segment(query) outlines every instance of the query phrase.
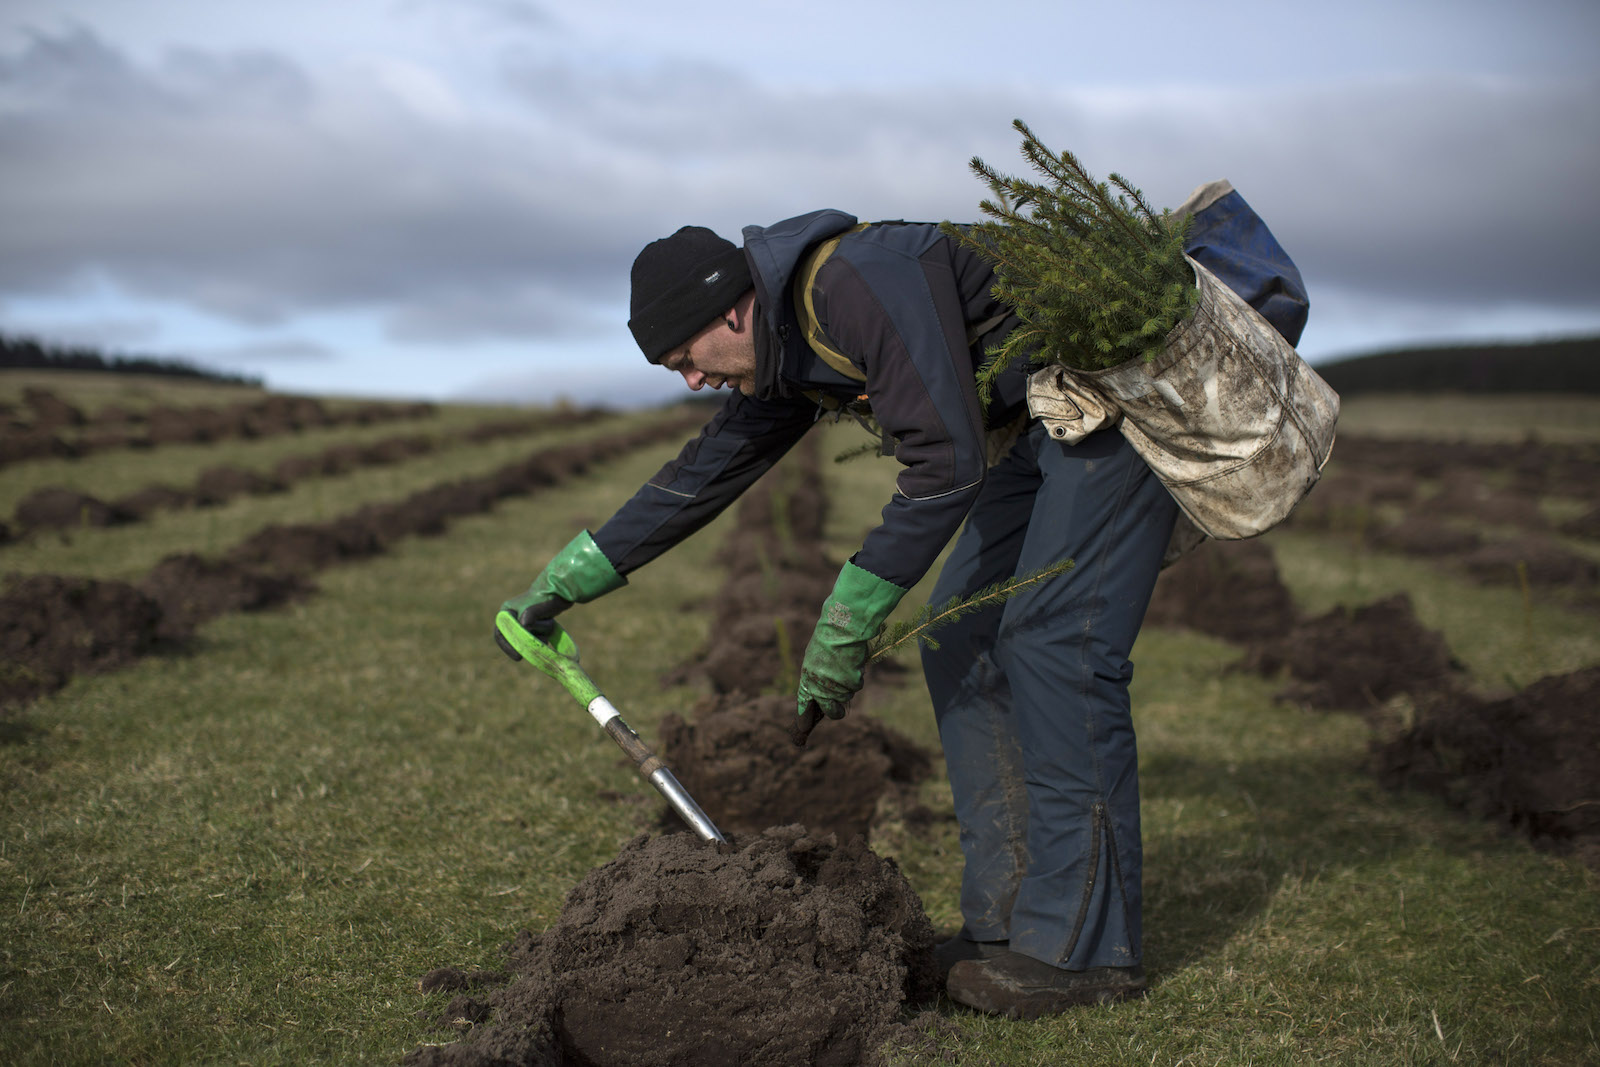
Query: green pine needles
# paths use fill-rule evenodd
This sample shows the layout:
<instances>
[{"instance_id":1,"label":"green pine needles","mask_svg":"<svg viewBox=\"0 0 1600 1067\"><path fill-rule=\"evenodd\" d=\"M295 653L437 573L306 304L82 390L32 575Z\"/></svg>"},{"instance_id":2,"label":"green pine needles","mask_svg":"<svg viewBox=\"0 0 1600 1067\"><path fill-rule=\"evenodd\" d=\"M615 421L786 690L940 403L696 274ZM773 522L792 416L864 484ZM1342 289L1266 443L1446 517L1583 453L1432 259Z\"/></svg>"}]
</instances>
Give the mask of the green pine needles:
<instances>
[{"instance_id":1,"label":"green pine needles","mask_svg":"<svg viewBox=\"0 0 1600 1067\"><path fill-rule=\"evenodd\" d=\"M1060 575L1074 566L1074 560L1066 559L1045 567L1026 576L1006 580L979 591L968 598L954 598L940 605L926 605L909 620L890 627L870 644L869 662L877 662L909 641L918 640L930 649L939 649L939 642L931 636L933 631L951 623L971 612L1001 603L1022 590Z\"/></svg>"},{"instance_id":2,"label":"green pine needles","mask_svg":"<svg viewBox=\"0 0 1600 1067\"><path fill-rule=\"evenodd\" d=\"M1140 192L1118 173L1109 174L1109 184L1095 181L1071 152L1051 153L1020 118L1012 124L1023 137L1021 151L1028 163L1046 179L1044 183L1001 175L975 156L969 165L993 192L979 207L991 219L965 228L946 222L943 230L974 249L996 267L995 297L1017 312L1023 323L989 353L991 358L977 378L981 395L987 400L996 374L1018 358L1053 361L1078 370L1108 369L1137 358L1148 361L1161 351L1168 333L1191 313L1198 298L1193 273L1183 255L1189 220L1176 221L1170 211L1155 212Z\"/></svg>"}]
</instances>

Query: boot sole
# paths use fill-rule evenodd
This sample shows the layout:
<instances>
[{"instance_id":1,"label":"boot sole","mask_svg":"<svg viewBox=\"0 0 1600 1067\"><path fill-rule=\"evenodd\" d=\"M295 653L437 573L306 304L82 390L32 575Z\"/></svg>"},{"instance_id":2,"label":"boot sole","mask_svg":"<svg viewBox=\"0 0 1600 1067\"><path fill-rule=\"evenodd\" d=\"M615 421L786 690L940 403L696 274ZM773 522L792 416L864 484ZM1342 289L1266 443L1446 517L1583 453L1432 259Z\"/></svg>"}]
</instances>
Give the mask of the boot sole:
<instances>
[{"instance_id":1,"label":"boot sole","mask_svg":"<svg viewBox=\"0 0 1600 1067\"><path fill-rule=\"evenodd\" d=\"M1148 989L1146 984L1134 985L1090 987L1071 991L1045 990L1024 993L992 988L968 989L949 988L946 993L956 1002L986 1013L1024 1021L1062 1013L1075 1007L1110 1004L1145 997Z\"/></svg>"}]
</instances>

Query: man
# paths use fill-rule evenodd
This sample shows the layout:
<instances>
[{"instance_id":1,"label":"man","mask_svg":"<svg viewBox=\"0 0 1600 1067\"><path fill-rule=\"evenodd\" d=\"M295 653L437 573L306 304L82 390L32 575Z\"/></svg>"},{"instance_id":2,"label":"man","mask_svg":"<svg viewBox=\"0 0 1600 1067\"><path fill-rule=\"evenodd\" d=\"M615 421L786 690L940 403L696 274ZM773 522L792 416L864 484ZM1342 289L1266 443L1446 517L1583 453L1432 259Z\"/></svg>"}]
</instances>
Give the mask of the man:
<instances>
[{"instance_id":1,"label":"man","mask_svg":"<svg viewBox=\"0 0 1600 1067\"><path fill-rule=\"evenodd\" d=\"M961 932L936 948L952 999L984 1011L1026 1017L1143 994L1137 761L1128 697L1132 648L1173 528L1177 505L1119 432L1104 429L1071 446L1054 440L1032 419L992 466L986 453L987 434L1026 418L1024 367L1003 374L986 407L973 386L985 352L1019 323L993 296L990 265L932 224L888 222L862 227L848 214L825 209L744 233L743 249L701 227L686 227L644 248L633 265L630 330L648 360L681 375L691 390L728 388L732 393L700 434L597 531L580 533L520 595L503 604L525 627L622 586L629 574L710 521L771 466L828 410L866 402L903 469L878 525L842 569L802 659L797 711L803 721L841 717L861 684L869 640L965 521L932 597L937 604L1070 557L1073 569L949 626L922 660L951 780L964 855ZM1305 318L1299 274L1245 202L1228 187L1198 207L1188 251L1258 308L1294 343Z\"/></svg>"}]
</instances>

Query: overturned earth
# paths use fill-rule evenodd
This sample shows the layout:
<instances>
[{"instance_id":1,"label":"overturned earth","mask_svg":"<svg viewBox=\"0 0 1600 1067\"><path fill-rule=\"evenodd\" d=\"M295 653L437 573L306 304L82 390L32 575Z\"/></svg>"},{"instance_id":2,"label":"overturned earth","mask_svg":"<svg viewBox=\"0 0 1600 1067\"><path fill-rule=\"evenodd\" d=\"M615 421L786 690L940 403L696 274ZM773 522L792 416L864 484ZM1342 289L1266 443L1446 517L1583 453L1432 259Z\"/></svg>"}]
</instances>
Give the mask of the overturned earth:
<instances>
[{"instance_id":1,"label":"overturned earth","mask_svg":"<svg viewBox=\"0 0 1600 1067\"><path fill-rule=\"evenodd\" d=\"M483 1067L510 1063L596 1067L645 1064L851 1065L876 1062L884 1044L922 1044L926 1039L904 1021L906 1007L932 1002L938 994L937 970L931 952L934 934L918 897L892 862L878 857L859 836L840 845L836 837L788 824L714 846L686 833L635 837L612 862L591 871L569 894L557 924L540 936L523 932L508 947L508 973L502 976L440 969L422 979L424 990L458 990L441 1021L478 1020L460 1042L415 1049L404 1061L418 1067ZM507 983L485 994L480 989L501 978Z\"/></svg>"},{"instance_id":2,"label":"overturned earth","mask_svg":"<svg viewBox=\"0 0 1600 1067\"><path fill-rule=\"evenodd\" d=\"M855 713L820 724L804 749L795 749L788 729L795 712L792 696L766 696L705 711L692 723L672 714L662 721L659 751L684 786L722 831L755 831L799 818L821 832L835 832L842 838L868 834L886 803L900 816L917 815L916 786L932 775L934 754L869 715Z\"/></svg>"}]
</instances>

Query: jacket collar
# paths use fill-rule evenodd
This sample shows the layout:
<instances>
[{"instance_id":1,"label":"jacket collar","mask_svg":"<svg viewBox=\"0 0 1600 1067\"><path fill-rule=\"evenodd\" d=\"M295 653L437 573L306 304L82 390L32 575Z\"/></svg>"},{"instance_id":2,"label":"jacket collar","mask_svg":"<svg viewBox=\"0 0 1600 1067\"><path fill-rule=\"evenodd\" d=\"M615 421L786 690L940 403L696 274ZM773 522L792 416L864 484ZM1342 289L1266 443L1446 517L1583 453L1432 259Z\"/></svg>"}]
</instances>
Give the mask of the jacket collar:
<instances>
[{"instance_id":1,"label":"jacket collar","mask_svg":"<svg viewBox=\"0 0 1600 1067\"><path fill-rule=\"evenodd\" d=\"M787 393L781 374L785 356L793 346L805 347L788 294L791 280L800 260L811 246L857 224L855 216L834 209L821 209L765 227L748 226L743 229L744 247L756 293L755 321L761 325L755 336L756 358L756 395L767 398Z\"/></svg>"}]
</instances>

